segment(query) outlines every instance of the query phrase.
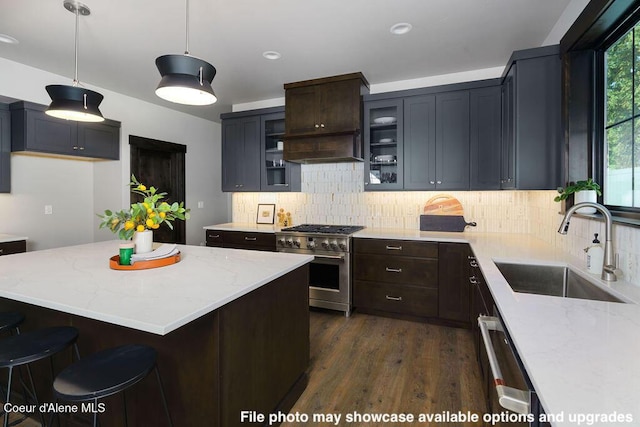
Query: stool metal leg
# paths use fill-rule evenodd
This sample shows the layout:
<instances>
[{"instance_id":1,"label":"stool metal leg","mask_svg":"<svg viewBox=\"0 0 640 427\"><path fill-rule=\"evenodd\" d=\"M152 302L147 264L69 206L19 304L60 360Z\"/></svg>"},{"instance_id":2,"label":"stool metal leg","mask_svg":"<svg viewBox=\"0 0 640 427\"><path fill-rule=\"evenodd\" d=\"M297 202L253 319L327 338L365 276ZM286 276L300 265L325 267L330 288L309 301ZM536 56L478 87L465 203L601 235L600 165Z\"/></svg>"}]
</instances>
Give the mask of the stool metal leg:
<instances>
[{"instance_id":1,"label":"stool metal leg","mask_svg":"<svg viewBox=\"0 0 640 427\"><path fill-rule=\"evenodd\" d=\"M167 418L170 427L173 427L172 421L170 415L163 386L158 367L156 364L154 371L155 369L156 376L159 384L161 396L164 408Z\"/></svg>"},{"instance_id":2,"label":"stool metal leg","mask_svg":"<svg viewBox=\"0 0 640 427\"><path fill-rule=\"evenodd\" d=\"M9 403L10 401L11 385L12 379L13 367L9 365L9 370L7 387L7 391L5 403ZM8 426L9 413L7 410L4 415L4 427Z\"/></svg>"}]
</instances>

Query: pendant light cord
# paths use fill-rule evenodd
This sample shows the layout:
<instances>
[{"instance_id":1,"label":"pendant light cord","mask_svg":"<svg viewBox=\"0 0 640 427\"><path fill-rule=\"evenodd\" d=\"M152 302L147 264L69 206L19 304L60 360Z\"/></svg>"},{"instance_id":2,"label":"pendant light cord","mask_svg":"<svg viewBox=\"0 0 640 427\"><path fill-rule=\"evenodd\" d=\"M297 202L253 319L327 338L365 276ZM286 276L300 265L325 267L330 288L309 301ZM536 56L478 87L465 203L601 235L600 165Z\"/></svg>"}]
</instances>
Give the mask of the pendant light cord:
<instances>
[{"instance_id":1,"label":"pendant light cord","mask_svg":"<svg viewBox=\"0 0 640 427\"><path fill-rule=\"evenodd\" d=\"M79 86L78 73L78 48L79 42L78 44L79 34L79 12L77 7L74 12L76 20L75 25L75 44L74 51L75 49L74 60L75 66L74 75L73 86Z\"/></svg>"},{"instance_id":2,"label":"pendant light cord","mask_svg":"<svg viewBox=\"0 0 640 427\"><path fill-rule=\"evenodd\" d=\"M186 11L185 16L186 26L185 24L186 30L186 42L185 55L189 55L189 0L185 0L186 4Z\"/></svg>"}]
</instances>

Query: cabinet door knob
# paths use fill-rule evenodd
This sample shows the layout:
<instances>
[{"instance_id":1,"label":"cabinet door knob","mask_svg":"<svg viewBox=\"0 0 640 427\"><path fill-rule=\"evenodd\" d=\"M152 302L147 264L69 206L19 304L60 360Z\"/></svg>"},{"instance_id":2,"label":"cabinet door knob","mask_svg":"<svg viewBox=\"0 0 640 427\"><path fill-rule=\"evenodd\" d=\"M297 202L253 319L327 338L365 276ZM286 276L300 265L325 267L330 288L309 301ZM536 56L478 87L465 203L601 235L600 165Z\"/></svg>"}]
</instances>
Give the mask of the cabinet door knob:
<instances>
[{"instance_id":1,"label":"cabinet door knob","mask_svg":"<svg viewBox=\"0 0 640 427\"><path fill-rule=\"evenodd\" d=\"M438 181L435 183L439 184L442 184L442 181Z\"/></svg>"},{"instance_id":2,"label":"cabinet door knob","mask_svg":"<svg viewBox=\"0 0 640 427\"><path fill-rule=\"evenodd\" d=\"M83 150L86 148L84 147L79 147L79 150Z\"/></svg>"},{"instance_id":3,"label":"cabinet door knob","mask_svg":"<svg viewBox=\"0 0 640 427\"><path fill-rule=\"evenodd\" d=\"M325 128L325 127L324 123L321 123L320 126L321 128Z\"/></svg>"},{"instance_id":4,"label":"cabinet door knob","mask_svg":"<svg viewBox=\"0 0 640 427\"><path fill-rule=\"evenodd\" d=\"M315 124L314 128L315 127L317 129L321 126L319 124Z\"/></svg>"},{"instance_id":5,"label":"cabinet door knob","mask_svg":"<svg viewBox=\"0 0 640 427\"><path fill-rule=\"evenodd\" d=\"M78 148L78 146L73 146L73 148L72 146L73 150L77 150Z\"/></svg>"},{"instance_id":6,"label":"cabinet door knob","mask_svg":"<svg viewBox=\"0 0 640 427\"><path fill-rule=\"evenodd\" d=\"M430 181L430 184L433 185L435 184L435 181Z\"/></svg>"}]
</instances>

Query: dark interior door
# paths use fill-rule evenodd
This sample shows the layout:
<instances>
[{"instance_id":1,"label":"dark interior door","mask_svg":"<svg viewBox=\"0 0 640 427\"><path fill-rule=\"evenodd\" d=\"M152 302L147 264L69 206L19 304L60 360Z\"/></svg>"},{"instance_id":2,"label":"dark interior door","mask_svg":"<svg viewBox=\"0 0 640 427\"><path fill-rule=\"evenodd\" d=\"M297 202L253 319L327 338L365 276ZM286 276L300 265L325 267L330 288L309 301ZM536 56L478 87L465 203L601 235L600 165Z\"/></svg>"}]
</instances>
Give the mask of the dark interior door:
<instances>
[{"instance_id":1,"label":"dark interior door","mask_svg":"<svg viewBox=\"0 0 640 427\"><path fill-rule=\"evenodd\" d=\"M161 192L168 193L164 200L169 203L185 201L185 164L186 146L183 145L135 136L129 136L131 172L137 178L139 182L144 183L147 187L154 186ZM164 224L154 231L154 242L186 244L186 230L184 221L176 220L173 224L173 230ZM132 203L140 201L143 197L132 193L131 198Z\"/></svg>"}]
</instances>

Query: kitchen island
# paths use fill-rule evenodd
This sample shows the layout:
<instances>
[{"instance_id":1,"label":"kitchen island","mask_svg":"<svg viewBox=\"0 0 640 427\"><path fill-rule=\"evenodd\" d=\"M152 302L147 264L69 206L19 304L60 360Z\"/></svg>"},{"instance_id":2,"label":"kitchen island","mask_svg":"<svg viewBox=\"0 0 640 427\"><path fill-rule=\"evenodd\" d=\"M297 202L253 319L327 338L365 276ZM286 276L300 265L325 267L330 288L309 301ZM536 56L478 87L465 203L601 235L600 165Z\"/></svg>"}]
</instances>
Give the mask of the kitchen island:
<instances>
[{"instance_id":1,"label":"kitchen island","mask_svg":"<svg viewBox=\"0 0 640 427\"><path fill-rule=\"evenodd\" d=\"M79 346L81 354L89 354L102 349L129 343L143 343L155 347L159 352L158 365L162 376L174 425L185 426L215 425L226 426L241 425L239 411L271 412L288 409L304 389L309 358L308 271L310 256L179 245L182 260L177 264L155 269L132 271L111 270L108 259L117 253L118 241L111 241L19 254L0 258L0 310L18 310L25 313L27 319L21 328L25 331L55 325L73 325L80 330ZM131 425L165 425L157 383L152 375L127 392L127 411ZM41 401L52 401L49 364L45 362L33 365ZM120 396L106 398L107 410L101 417L101 425L121 425L122 407ZM71 351L54 356L56 372L71 363Z\"/></svg>"}]
</instances>

